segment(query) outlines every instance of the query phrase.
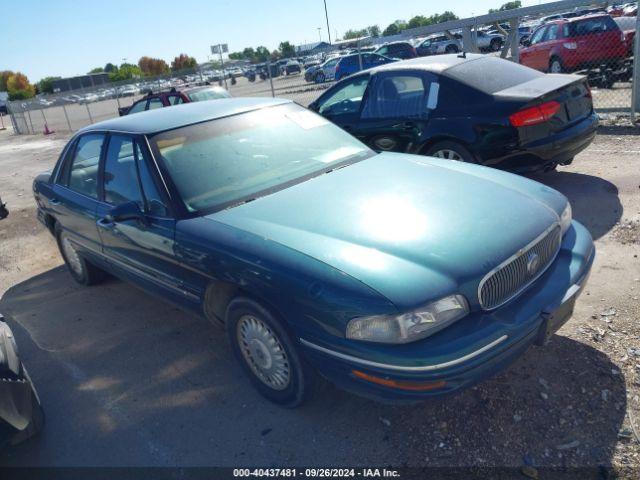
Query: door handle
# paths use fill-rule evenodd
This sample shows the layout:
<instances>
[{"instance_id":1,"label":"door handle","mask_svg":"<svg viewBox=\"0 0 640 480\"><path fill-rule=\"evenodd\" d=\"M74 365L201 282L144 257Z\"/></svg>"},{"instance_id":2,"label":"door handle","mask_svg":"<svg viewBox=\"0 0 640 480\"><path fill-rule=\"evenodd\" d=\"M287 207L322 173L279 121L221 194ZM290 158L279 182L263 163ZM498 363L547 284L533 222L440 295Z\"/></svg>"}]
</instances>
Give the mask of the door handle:
<instances>
[{"instance_id":1,"label":"door handle","mask_svg":"<svg viewBox=\"0 0 640 480\"><path fill-rule=\"evenodd\" d=\"M109 218L100 218L96 223L98 227L105 228L111 228L115 225L113 221L108 219Z\"/></svg>"},{"instance_id":2,"label":"door handle","mask_svg":"<svg viewBox=\"0 0 640 480\"><path fill-rule=\"evenodd\" d=\"M416 126L415 123L411 122L403 122L393 126L393 128L397 128L401 129L405 131L409 131L414 130Z\"/></svg>"},{"instance_id":3,"label":"door handle","mask_svg":"<svg viewBox=\"0 0 640 480\"><path fill-rule=\"evenodd\" d=\"M51 205L58 205L60 204L60 200L56 199L48 199L48 203Z\"/></svg>"}]
</instances>

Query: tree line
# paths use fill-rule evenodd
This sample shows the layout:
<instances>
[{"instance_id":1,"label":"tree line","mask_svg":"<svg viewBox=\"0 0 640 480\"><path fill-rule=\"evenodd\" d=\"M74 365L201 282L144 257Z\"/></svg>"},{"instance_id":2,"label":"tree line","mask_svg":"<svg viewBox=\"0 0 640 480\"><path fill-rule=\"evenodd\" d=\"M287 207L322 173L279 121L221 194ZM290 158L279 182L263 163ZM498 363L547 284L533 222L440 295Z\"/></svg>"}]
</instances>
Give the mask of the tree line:
<instances>
[{"instance_id":1,"label":"tree line","mask_svg":"<svg viewBox=\"0 0 640 480\"><path fill-rule=\"evenodd\" d=\"M197 67L198 63L195 57L182 53L173 59L170 66L165 60L146 56L141 57L136 64L123 62L118 66L112 63L108 63L103 67L96 67L87 73L108 73L110 81L114 82L149 76L157 76L189 69L193 69Z\"/></svg>"},{"instance_id":2,"label":"tree line","mask_svg":"<svg viewBox=\"0 0 640 480\"><path fill-rule=\"evenodd\" d=\"M374 37L394 35L400 33L404 30L417 27L430 25L458 19L458 18L452 11L446 11L441 14L435 14L428 17L418 15L412 18L408 21L398 20L388 26L383 32L378 25L372 25L362 29L350 29L345 32L343 36L344 41L364 37ZM229 58L236 60L248 60L254 63L260 63L264 62L268 59L274 61L283 58L290 58L296 56L296 51L295 46L288 41L284 41L280 43L278 48L272 51L263 46L254 47L247 47L241 51L229 53Z\"/></svg>"}]
</instances>

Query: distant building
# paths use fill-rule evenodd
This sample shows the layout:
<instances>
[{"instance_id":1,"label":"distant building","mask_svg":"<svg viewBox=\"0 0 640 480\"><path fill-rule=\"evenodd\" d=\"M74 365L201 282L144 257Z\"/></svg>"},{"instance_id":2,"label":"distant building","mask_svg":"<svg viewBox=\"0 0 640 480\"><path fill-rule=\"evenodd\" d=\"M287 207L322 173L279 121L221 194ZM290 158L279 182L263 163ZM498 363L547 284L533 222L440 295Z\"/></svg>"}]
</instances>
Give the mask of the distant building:
<instances>
[{"instance_id":1,"label":"distant building","mask_svg":"<svg viewBox=\"0 0 640 480\"><path fill-rule=\"evenodd\" d=\"M295 49L297 55L313 55L319 53L324 52L332 48L332 45L326 42L322 41L323 42L318 42L296 46Z\"/></svg>"},{"instance_id":2,"label":"distant building","mask_svg":"<svg viewBox=\"0 0 640 480\"><path fill-rule=\"evenodd\" d=\"M99 73L96 73L73 77L53 80L52 83L53 92L56 93L79 89L92 87L109 83L109 78L108 73L103 72Z\"/></svg>"}]
</instances>

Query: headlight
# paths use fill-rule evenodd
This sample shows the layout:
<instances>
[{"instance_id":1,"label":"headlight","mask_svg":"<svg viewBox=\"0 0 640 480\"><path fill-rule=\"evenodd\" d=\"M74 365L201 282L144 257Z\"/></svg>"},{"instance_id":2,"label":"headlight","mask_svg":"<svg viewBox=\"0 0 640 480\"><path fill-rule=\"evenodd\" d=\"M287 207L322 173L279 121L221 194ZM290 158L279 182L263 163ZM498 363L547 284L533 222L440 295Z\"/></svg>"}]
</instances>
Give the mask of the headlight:
<instances>
[{"instance_id":1,"label":"headlight","mask_svg":"<svg viewBox=\"0 0 640 480\"><path fill-rule=\"evenodd\" d=\"M415 310L397 316L389 315L379 315L352 319L347 325L346 337L350 339L384 343L400 344L412 342L429 336L467 315L469 311L466 299L460 295L452 295L430 303Z\"/></svg>"},{"instance_id":2,"label":"headlight","mask_svg":"<svg viewBox=\"0 0 640 480\"><path fill-rule=\"evenodd\" d=\"M560 217L560 221L561 231L563 235L569 228L571 224L572 218L572 211L571 206L568 201L567 204Z\"/></svg>"}]
</instances>

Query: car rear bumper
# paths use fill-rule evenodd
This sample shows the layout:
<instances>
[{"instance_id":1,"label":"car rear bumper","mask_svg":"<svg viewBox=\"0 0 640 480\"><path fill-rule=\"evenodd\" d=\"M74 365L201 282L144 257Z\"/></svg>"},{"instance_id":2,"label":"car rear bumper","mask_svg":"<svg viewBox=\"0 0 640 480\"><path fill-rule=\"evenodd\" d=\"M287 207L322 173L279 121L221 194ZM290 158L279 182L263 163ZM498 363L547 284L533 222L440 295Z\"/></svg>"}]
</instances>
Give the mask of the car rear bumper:
<instances>
[{"instance_id":1,"label":"car rear bumper","mask_svg":"<svg viewBox=\"0 0 640 480\"><path fill-rule=\"evenodd\" d=\"M541 344L570 318L574 303L586 283L595 255L593 243L589 232L578 222L574 222L564 238L560 252L545 274L522 294L502 307L492 311L474 312L452 326L411 346L386 346L341 340L338 345L329 345L311 338L300 338L306 357L324 377L340 387L363 396L385 401L412 401L450 394L471 386L503 370L535 343ZM445 332L455 326L459 335L453 336ZM395 358L390 354L394 349L398 352ZM410 347L411 357L404 355Z\"/></svg>"},{"instance_id":2,"label":"car rear bumper","mask_svg":"<svg viewBox=\"0 0 640 480\"><path fill-rule=\"evenodd\" d=\"M597 114L593 113L570 127L535 141L522 144L518 147L514 147L509 153L503 156L491 159L483 164L515 172L522 173L545 170L552 168L559 164L563 165L570 164L574 157L589 146L595 137L598 125Z\"/></svg>"}]
</instances>

